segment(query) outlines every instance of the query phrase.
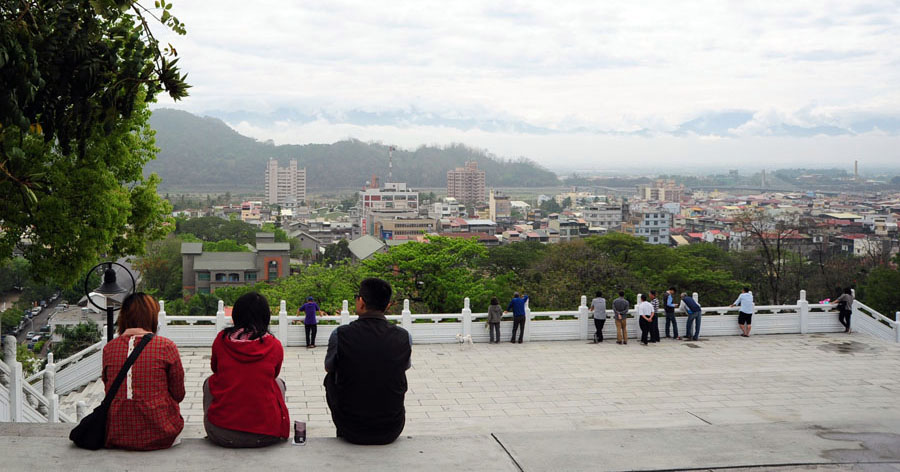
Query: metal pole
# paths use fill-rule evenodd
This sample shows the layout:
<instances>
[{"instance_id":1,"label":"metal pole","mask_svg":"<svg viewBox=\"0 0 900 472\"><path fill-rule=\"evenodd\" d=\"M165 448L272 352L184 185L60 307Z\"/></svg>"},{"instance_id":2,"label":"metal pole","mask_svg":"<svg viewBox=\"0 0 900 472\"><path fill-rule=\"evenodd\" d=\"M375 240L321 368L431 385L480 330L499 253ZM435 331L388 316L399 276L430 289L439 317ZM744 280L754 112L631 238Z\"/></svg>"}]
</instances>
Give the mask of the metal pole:
<instances>
[{"instance_id":1,"label":"metal pole","mask_svg":"<svg viewBox=\"0 0 900 472\"><path fill-rule=\"evenodd\" d=\"M110 305L111 301L108 297L107 299L107 305L106 309L107 313L107 342L112 341L114 333L113 326L113 322L114 310L112 306Z\"/></svg>"}]
</instances>

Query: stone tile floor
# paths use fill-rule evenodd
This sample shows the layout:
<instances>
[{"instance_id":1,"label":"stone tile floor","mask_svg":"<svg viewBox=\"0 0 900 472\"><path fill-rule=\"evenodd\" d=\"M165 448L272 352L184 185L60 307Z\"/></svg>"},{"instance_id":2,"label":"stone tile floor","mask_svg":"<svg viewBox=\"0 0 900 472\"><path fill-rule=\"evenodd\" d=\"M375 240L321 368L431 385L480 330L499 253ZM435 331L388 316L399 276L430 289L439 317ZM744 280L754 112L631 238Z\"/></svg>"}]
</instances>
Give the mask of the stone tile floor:
<instances>
[{"instance_id":1,"label":"stone tile floor","mask_svg":"<svg viewBox=\"0 0 900 472\"><path fill-rule=\"evenodd\" d=\"M643 346L634 341L623 347L609 341L596 345L584 341L462 346L458 345L414 345L413 366L408 372L407 434L462 434L507 431L565 431L598 429L684 426L854 418L863 408L870 414L900 417L900 345L882 342L861 334L815 334L701 338L697 343L663 339L660 344ZM305 420L311 438L334 435L322 385L325 346L314 349L287 348L282 373L288 387L287 398L292 420ZM186 372L187 395L181 406L189 435L202 435L202 382L209 373L209 348L183 348L181 352Z\"/></svg>"}]
</instances>

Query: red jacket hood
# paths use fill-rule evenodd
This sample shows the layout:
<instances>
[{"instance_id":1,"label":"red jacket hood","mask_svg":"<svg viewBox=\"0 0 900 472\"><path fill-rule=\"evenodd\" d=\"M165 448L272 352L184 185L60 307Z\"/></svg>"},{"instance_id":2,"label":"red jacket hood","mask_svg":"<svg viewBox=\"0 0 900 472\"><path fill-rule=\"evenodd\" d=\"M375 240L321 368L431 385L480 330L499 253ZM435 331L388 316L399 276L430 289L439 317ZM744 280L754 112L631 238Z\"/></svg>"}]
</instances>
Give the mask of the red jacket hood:
<instances>
[{"instance_id":1,"label":"red jacket hood","mask_svg":"<svg viewBox=\"0 0 900 472\"><path fill-rule=\"evenodd\" d=\"M261 360L274 350L280 348L280 343L273 335L269 334L264 335L262 339L246 340L237 341L233 340L227 335L223 333L222 336L223 345L228 355L239 362L246 363L250 363L257 362Z\"/></svg>"}]
</instances>

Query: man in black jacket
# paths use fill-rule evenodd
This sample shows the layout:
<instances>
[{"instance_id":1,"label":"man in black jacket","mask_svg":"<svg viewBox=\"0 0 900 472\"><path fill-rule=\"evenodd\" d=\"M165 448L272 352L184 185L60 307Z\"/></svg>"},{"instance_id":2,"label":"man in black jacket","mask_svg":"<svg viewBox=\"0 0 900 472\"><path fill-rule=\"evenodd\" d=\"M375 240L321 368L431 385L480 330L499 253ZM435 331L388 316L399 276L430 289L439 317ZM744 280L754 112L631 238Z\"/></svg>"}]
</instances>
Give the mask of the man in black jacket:
<instances>
[{"instance_id":1,"label":"man in black jacket","mask_svg":"<svg viewBox=\"0 0 900 472\"><path fill-rule=\"evenodd\" d=\"M326 377L324 382L327 401L338 436L353 444L390 444L400 435L405 425L404 397L407 390L406 370L411 366L411 337L406 330L387 321L384 314L390 304L392 289L386 281L375 278L362 280L356 300L356 309L359 319L347 325L338 327L331 333L325 360Z\"/></svg>"}]
</instances>

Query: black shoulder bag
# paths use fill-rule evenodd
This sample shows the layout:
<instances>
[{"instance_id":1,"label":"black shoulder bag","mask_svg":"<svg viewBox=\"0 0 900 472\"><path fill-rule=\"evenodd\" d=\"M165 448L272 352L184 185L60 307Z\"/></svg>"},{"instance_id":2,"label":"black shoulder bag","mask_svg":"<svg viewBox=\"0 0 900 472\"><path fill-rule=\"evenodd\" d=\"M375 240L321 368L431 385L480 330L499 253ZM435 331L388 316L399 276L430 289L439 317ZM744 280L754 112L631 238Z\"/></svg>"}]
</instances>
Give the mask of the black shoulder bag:
<instances>
[{"instance_id":1,"label":"black shoulder bag","mask_svg":"<svg viewBox=\"0 0 900 472\"><path fill-rule=\"evenodd\" d=\"M118 374L101 404L91 413L83 418L77 426L70 431L69 438L78 447L91 450L97 450L105 447L108 411L111 403L130 369L143 349L155 335L150 333L145 335L139 344L135 347Z\"/></svg>"}]
</instances>

